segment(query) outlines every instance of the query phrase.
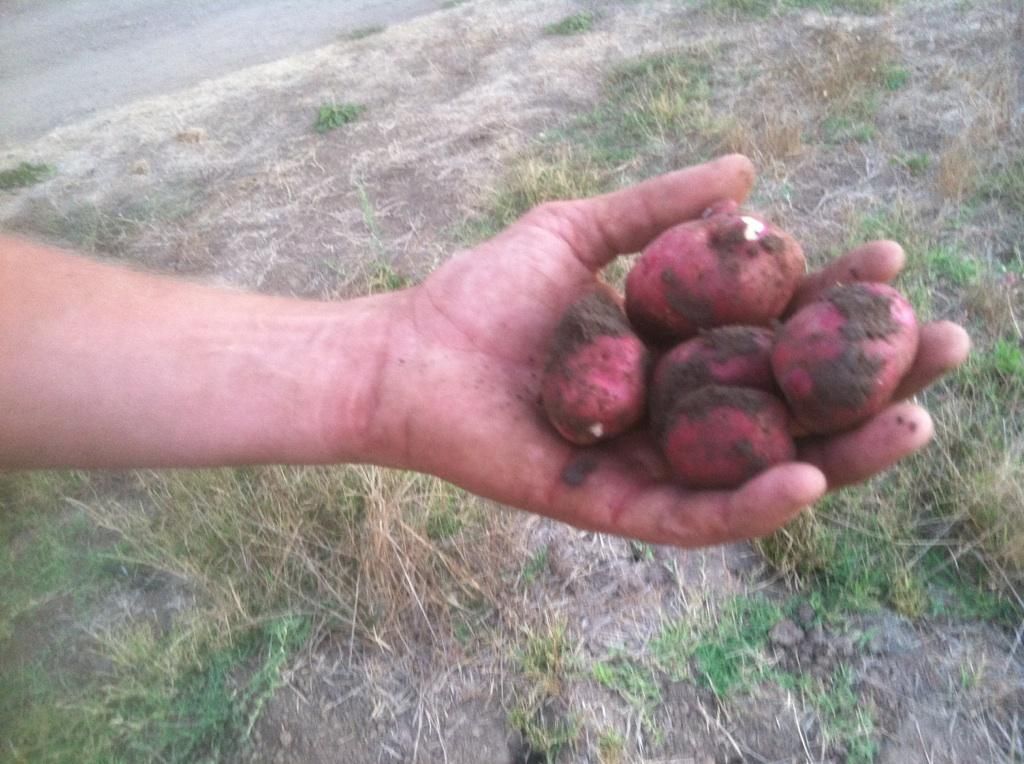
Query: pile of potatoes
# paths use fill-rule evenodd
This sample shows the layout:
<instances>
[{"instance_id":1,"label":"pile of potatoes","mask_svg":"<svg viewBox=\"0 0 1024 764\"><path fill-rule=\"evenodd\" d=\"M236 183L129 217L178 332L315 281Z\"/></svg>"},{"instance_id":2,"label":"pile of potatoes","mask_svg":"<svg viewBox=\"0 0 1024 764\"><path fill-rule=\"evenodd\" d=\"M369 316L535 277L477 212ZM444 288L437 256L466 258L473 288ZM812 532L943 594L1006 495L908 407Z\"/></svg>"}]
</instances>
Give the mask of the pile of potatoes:
<instances>
[{"instance_id":1,"label":"pile of potatoes","mask_svg":"<svg viewBox=\"0 0 1024 764\"><path fill-rule=\"evenodd\" d=\"M672 227L647 246L627 276L624 303L611 289L597 288L569 306L555 331L541 389L541 402L550 422L566 441L583 446L605 441L643 424L649 426L677 480L692 488L733 488L770 466L796 457L795 437L841 432L856 426L886 405L914 360L919 329L911 306L894 288L878 282L837 285L791 315L785 315L805 271L804 253L793 237L728 201L710 207L701 219Z\"/></svg>"}]
</instances>

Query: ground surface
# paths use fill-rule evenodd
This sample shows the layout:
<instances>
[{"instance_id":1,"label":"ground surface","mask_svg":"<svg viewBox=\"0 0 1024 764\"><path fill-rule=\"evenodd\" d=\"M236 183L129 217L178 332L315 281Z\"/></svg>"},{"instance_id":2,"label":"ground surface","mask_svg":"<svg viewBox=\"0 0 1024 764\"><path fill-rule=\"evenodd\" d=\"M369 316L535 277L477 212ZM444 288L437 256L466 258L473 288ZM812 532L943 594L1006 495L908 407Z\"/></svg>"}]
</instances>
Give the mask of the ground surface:
<instances>
[{"instance_id":1,"label":"ground surface","mask_svg":"<svg viewBox=\"0 0 1024 764\"><path fill-rule=\"evenodd\" d=\"M166 93L246 67L317 48L354 32L397 22L439 8L438 0L387 0L381 3L364 0L288 0L282 3L247 0L207 0L185 3L165 3L152 0L129 0L113 3L102 0L11 0L0 5L0 143L32 139L54 128L147 96Z\"/></svg>"},{"instance_id":2,"label":"ground surface","mask_svg":"<svg viewBox=\"0 0 1024 764\"><path fill-rule=\"evenodd\" d=\"M5 674L0 723L15 761L80 760L375 762L948 762L1019 761L1023 755L1024 687L1014 528L966 509L978 501L1013 523L1019 514L1024 438L1013 412L1024 390L1020 319L1024 206L1022 144L1024 19L1010 2L801 3L745 2L460 2L387 30L122 106L0 150L0 168L37 165L38 183L0 193L0 225L107 259L262 292L330 299L401 287L542 199L599 191L732 149L750 153L762 173L753 202L795 233L819 264L847 244L883 234L906 241L913 260L903 285L923 315L971 321L981 366L927 397L940 431L932 451L872 485L843 492L767 546L739 545L693 552L631 544L484 504L428 480L371 469L69 476L4 481L0 668ZM314 129L322 106L357 105L354 120L321 134ZM965 541L960 534L984 521L988 530Z\"/></svg>"}]
</instances>

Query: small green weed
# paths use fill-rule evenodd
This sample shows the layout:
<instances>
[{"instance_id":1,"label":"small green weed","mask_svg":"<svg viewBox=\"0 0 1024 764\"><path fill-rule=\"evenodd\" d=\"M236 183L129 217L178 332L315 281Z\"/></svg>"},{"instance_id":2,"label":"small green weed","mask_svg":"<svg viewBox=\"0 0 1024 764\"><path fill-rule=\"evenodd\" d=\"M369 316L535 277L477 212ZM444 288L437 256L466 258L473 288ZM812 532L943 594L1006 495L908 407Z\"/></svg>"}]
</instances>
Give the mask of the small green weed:
<instances>
[{"instance_id":1,"label":"small green weed","mask_svg":"<svg viewBox=\"0 0 1024 764\"><path fill-rule=\"evenodd\" d=\"M876 136L876 130L874 124L845 115L831 115L825 119L822 125L823 136L826 142L836 144L851 142L858 143L870 143Z\"/></svg>"},{"instance_id":2,"label":"small green weed","mask_svg":"<svg viewBox=\"0 0 1024 764\"><path fill-rule=\"evenodd\" d=\"M355 29L344 36L350 40L359 40L382 33L387 28L382 25L373 25Z\"/></svg>"},{"instance_id":3,"label":"small green weed","mask_svg":"<svg viewBox=\"0 0 1024 764\"><path fill-rule=\"evenodd\" d=\"M525 643L519 653L519 662L522 673L528 678L539 684L547 695L560 695L563 681L568 674L578 669L574 646L570 641L565 622L557 621L547 625L543 630L527 632Z\"/></svg>"},{"instance_id":4,"label":"small green weed","mask_svg":"<svg viewBox=\"0 0 1024 764\"><path fill-rule=\"evenodd\" d=\"M426 531L429 538L435 541L445 541L457 535L463 529L464 521L454 505L433 510L429 513L426 523Z\"/></svg>"},{"instance_id":5,"label":"small green weed","mask_svg":"<svg viewBox=\"0 0 1024 764\"><path fill-rule=\"evenodd\" d=\"M13 190L34 185L50 178L55 174L55 168L47 164L22 162L14 167L0 170L0 191Z\"/></svg>"},{"instance_id":6,"label":"small green weed","mask_svg":"<svg viewBox=\"0 0 1024 764\"><path fill-rule=\"evenodd\" d=\"M644 725L650 732L654 732L652 714L661 701L661 693L659 681L651 668L624 655L614 655L603 661L596 662L592 668L593 677L601 685L617 693L637 711Z\"/></svg>"},{"instance_id":7,"label":"small green weed","mask_svg":"<svg viewBox=\"0 0 1024 764\"><path fill-rule=\"evenodd\" d=\"M598 764L622 764L625 762L626 750L626 741L623 735L617 731L613 730L605 730L600 733L597 742L597 748Z\"/></svg>"},{"instance_id":8,"label":"small green weed","mask_svg":"<svg viewBox=\"0 0 1024 764\"><path fill-rule=\"evenodd\" d=\"M524 760L534 761L537 756L543 761L555 761L561 751L574 747L581 731L578 720L568 709L564 700L565 683L569 676L578 671L579 663L575 647L570 641L564 622L553 622L536 631L527 631L524 643L517 656L521 677L519 691L509 712L509 724L520 731L529 750Z\"/></svg>"},{"instance_id":9,"label":"small green weed","mask_svg":"<svg viewBox=\"0 0 1024 764\"><path fill-rule=\"evenodd\" d=\"M582 731L578 719L573 715L563 716L553 703L536 709L517 707L510 710L508 718L510 726L520 732L526 748L520 753L518 760L528 762L556 762L563 751L571 750L576 746Z\"/></svg>"},{"instance_id":10,"label":"small green weed","mask_svg":"<svg viewBox=\"0 0 1024 764\"><path fill-rule=\"evenodd\" d=\"M709 0L708 7L721 12L738 13L762 17L774 13L780 13L800 9L816 8L826 12L849 11L865 14L872 14L884 11L892 6L896 0Z\"/></svg>"},{"instance_id":11,"label":"small green weed","mask_svg":"<svg viewBox=\"0 0 1024 764\"><path fill-rule=\"evenodd\" d=\"M891 91L896 91L901 89L906 86L910 79L910 72L906 69L899 66L890 65L883 68L881 75L883 85L886 90Z\"/></svg>"},{"instance_id":12,"label":"small green weed","mask_svg":"<svg viewBox=\"0 0 1024 764\"><path fill-rule=\"evenodd\" d=\"M354 121L365 111L365 107L351 103L335 103L320 105L314 124L314 128L317 132L322 134L341 127Z\"/></svg>"},{"instance_id":13,"label":"small green weed","mask_svg":"<svg viewBox=\"0 0 1024 764\"><path fill-rule=\"evenodd\" d=\"M894 157L893 161L896 165L905 169L914 177L919 177L925 174L931 166L931 158L928 154L911 152Z\"/></svg>"},{"instance_id":14,"label":"small green weed","mask_svg":"<svg viewBox=\"0 0 1024 764\"><path fill-rule=\"evenodd\" d=\"M593 26L596 20L596 16L592 13L584 11L567 16L556 22L544 27L544 34L554 36L565 36L579 34L589 31Z\"/></svg>"},{"instance_id":15,"label":"small green weed","mask_svg":"<svg viewBox=\"0 0 1024 764\"><path fill-rule=\"evenodd\" d=\"M379 260L373 262L368 266L365 279L366 294L376 294L400 290L410 286L411 282L407 277L397 271L389 263Z\"/></svg>"},{"instance_id":16,"label":"small green weed","mask_svg":"<svg viewBox=\"0 0 1024 764\"><path fill-rule=\"evenodd\" d=\"M630 554L634 562L639 562L643 561L648 562L655 560L654 551L654 547L645 543L632 540L629 543Z\"/></svg>"},{"instance_id":17,"label":"small green weed","mask_svg":"<svg viewBox=\"0 0 1024 764\"><path fill-rule=\"evenodd\" d=\"M520 581L525 585L529 585L547 570L549 562L549 546L545 544L539 548L527 559L522 568L520 575Z\"/></svg>"}]
</instances>

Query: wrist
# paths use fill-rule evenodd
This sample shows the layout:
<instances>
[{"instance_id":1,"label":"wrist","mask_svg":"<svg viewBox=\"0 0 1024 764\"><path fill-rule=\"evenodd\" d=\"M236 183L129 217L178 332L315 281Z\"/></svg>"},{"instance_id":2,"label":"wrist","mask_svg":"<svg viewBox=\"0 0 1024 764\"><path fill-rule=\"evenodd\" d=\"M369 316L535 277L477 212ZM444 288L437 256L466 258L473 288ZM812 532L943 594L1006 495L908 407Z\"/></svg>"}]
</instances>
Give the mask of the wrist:
<instances>
[{"instance_id":1,"label":"wrist","mask_svg":"<svg viewBox=\"0 0 1024 764\"><path fill-rule=\"evenodd\" d=\"M411 291L406 290L331 304L318 304L318 319L305 342L300 344L304 374L309 383L311 405L302 414L301 435L307 455L302 461L321 463L371 463L402 467L400 392L402 388L401 372L394 368L402 360L396 352L410 301Z\"/></svg>"}]
</instances>

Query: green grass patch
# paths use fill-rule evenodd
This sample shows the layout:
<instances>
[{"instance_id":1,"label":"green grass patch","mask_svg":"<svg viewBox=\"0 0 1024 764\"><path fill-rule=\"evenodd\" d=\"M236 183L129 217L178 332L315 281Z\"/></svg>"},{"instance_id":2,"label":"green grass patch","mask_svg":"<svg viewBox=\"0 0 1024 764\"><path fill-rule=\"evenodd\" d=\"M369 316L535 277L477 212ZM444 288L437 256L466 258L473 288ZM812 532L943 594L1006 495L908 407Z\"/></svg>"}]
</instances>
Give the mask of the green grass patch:
<instances>
[{"instance_id":1,"label":"green grass patch","mask_svg":"<svg viewBox=\"0 0 1024 764\"><path fill-rule=\"evenodd\" d=\"M55 168L45 163L35 163L21 162L17 166L0 170L0 190L4 191L13 190L34 185L50 178L55 174Z\"/></svg>"},{"instance_id":2,"label":"green grass patch","mask_svg":"<svg viewBox=\"0 0 1024 764\"><path fill-rule=\"evenodd\" d=\"M1024 215L1024 155L1010 160L1004 167L995 168L991 175L982 183L980 191L983 197L1001 203L1012 213Z\"/></svg>"},{"instance_id":3,"label":"green grass patch","mask_svg":"<svg viewBox=\"0 0 1024 764\"><path fill-rule=\"evenodd\" d=\"M551 36L566 36L584 33L591 30L596 20L595 14L585 11L566 16L558 21L544 27L544 34Z\"/></svg>"},{"instance_id":4,"label":"green grass patch","mask_svg":"<svg viewBox=\"0 0 1024 764\"><path fill-rule=\"evenodd\" d=\"M574 648L564 622L549 623L545 629L527 633L523 646L518 655L520 669L524 675L543 685L548 694L556 694L567 674L578 669Z\"/></svg>"},{"instance_id":5,"label":"green grass patch","mask_svg":"<svg viewBox=\"0 0 1024 764\"><path fill-rule=\"evenodd\" d=\"M869 708L865 706L855 688L853 671L847 665L840 665L830 676L820 679L805 675L782 674L779 678L779 684L798 691L805 706L814 710L820 723L822 741L828 747L835 747L845 751L845 760L849 764L870 764L876 760L878 749L876 723Z\"/></svg>"},{"instance_id":6,"label":"green grass patch","mask_svg":"<svg viewBox=\"0 0 1024 764\"><path fill-rule=\"evenodd\" d=\"M827 116L822 125L822 130L825 141L832 144L837 144L850 142L861 143L870 143L876 136L877 132L875 126L870 122L844 114Z\"/></svg>"},{"instance_id":7,"label":"green grass patch","mask_svg":"<svg viewBox=\"0 0 1024 764\"><path fill-rule=\"evenodd\" d=\"M828 621L838 621L852 613L873 612L884 606L889 606L906 615L920 616L925 610L925 590L921 575L910 566L911 554L903 545L909 543L908 530L899 523L902 512L878 513L878 498L849 491L829 495L812 510L803 514L784 529L756 543L757 548L774 567L794 579L806 594L819 616Z\"/></svg>"},{"instance_id":8,"label":"green grass patch","mask_svg":"<svg viewBox=\"0 0 1024 764\"><path fill-rule=\"evenodd\" d=\"M1024 350L1020 341L1015 341L1004 339L998 339L990 351L990 366L1003 380L1005 384L1011 385L1015 384L1020 385L1024 384Z\"/></svg>"},{"instance_id":9,"label":"green grass patch","mask_svg":"<svg viewBox=\"0 0 1024 764\"><path fill-rule=\"evenodd\" d=\"M320 105L313 126L316 132L323 134L339 128L358 119L365 110L364 106L351 103L332 103Z\"/></svg>"},{"instance_id":10,"label":"green grass patch","mask_svg":"<svg viewBox=\"0 0 1024 764\"><path fill-rule=\"evenodd\" d=\"M0 643L12 636L16 621L59 597L70 595L76 605L91 596L107 574L109 562L106 550L95 543L95 528L84 513L68 504L67 498L76 496L86 486L86 478L79 472L35 472L0 474Z\"/></svg>"},{"instance_id":11,"label":"green grass patch","mask_svg":"<svg viewBox=\"0 0 1024 764\"><path fill-rule=\"evenodd\" d=\"M821 738L827 747L842 747L851 761L870 763L877 748L875 719L855 691L853 671L841 664L830 676L820 678L808 673L794 674L780 669L770 660L769 631L785 614L798 606L799 599L782 606L760 595L735 597L725 602L718 613L697 618L688 617L666 624L650 645L654 660L675 679L691 678L700 685L711 688L727 707L731 697L741 694L752 698L743 702L755 702L759 688L773 684L798 694L804 708L812 710L818 718Z\"/></svg>"},{"instance_id":12,"label":"green grass patch","mask_svg":"<svg viewBox=\"0 0 1024 764\"><path fill-rule=\"evenodd\" d=\"M466 522L466 518L461 510L460 504L456 496L451 496L448 501L436 503L427 509L425 528L427 536L434 542L443 542L455 538L464 529Z\"/></svg>"},{"instance_id":13,"label":"green grass patch","mask_svg":"<svg viewBox=\"0 0 1024 764\"><path fill-rule=\"evenodd\" d=\"M511 709L508 716L509 725L521 734L523 742L523 748L517 760L529 762L556 762L563 752L574 750L582 734L582 728L578 719L574 716L564 716L552 705L529 710L519 707Z\"/></svg>"},{"instance_id":14,"label":"green grass patch","mask_svg":"<svg viewBox=\"0 0 1024 764\"><path fill-rule=\"evenodd\" d=\"M654 660L670 675L677 679L692 677L699 685L707 687L723 698L733 693L745 691L764 678L767 664L764 653L770 629L783 615L778 605L759 595L745 597L734 597L725 603L714 619L695 624L690 617L665 625L650 645Z\"/></svg>"},{"instance_id":15,"label":"green grass patch","mask_svg":"<svg viewBox=\"0 0 1024 764\"><path fill-rule=\"evenodd\" d=\"M864 89L841 101L831 105L830 112L823 121L821 129L824 140L828 143L834 144L850 142L866 143L874 139L877 133L874 121L881 101L878 93Z\"/></svg>"},{"instance_id":16,"label":"green grass patch","mask_svg":"<svg viewBox=\"0 0 1024 764\"><path fill-rule=\"evenodd\" d=\"M540 146L511 162L504 175L485 200L481 213L466 220L454 234L456 239L470 243L476 242L494 235L512 223L530 209L544 202L588 197L609 189L609 176L587 153L567 144L559 144L554 146Z\"/></svg>"},{"instance_id":17,"label":"green grass patch","mask_svg":"<svg viewBox=\"0 0 1024 764\"><path fill-rule=\"evenodd\" d=\"M100 479L78 472L37 472L0 475L0 654L13 659L0 665L0 737L13 761L54 762L169 761L217 760L243 743L269 694L276 688L284 661L306 640L311 622L305 617L274 616L257 625L228 629L214 612L174 622L166 634L146 619L111 627L91 639L65 620L92 619L91 608L126 585L125 574L141 567L131 544L101 534L88 508L96 499ZM60 619L48 615L47 605L60 601Z\"/></svg>"},{"instance_id":18,"label":"green grass patch","mask_svg":"<svg viewBox=\"0 0 1024 764\"><path fill-rule=\"evenodd\" d=\"M710 107L711 85L711 66L706 55L681 51L634 59L618 66L607 76L600 103L594 111L577 119L568 132L568 137L576 144L584 147L597 163L604 166L614 166L633 159L647 148L657 151L666 143L682 141L692 133L712 131L713 123Z\"/></svg>"},{"instance_id":19,"label":"green grass patch","mask_svg":"<svg viewBox=\"0 0 1024 764\"><path fill-rule=\"evenodd\" d=\"M310 630L307 619L286 617L269 621L227 643L190 633L187 627L159 637L149 624L137 624L118 634L108 635L102 648L114 667L105 675L95 675L70 687L45 664L40 664L31 679L15 676L0 706L0 726L15 761L60 762L162 761L173 762L216 761L243 747L266 700L280 684L280 673L290 656L304 644Z\"/></svg>"},{"instance_id":20,"label":"green grass patch","mask_svg":"<svg viewBox=\"0 0 1024 764\"><path fill-rule=\"evenodd\" d=\"M925 551L919 562L922 577L927 583L929 592L928 615L932 617L966 621L983 620L1010 628L1017 627L1020 618L1018 605L1005 592L980 585L986 578L986 572L977 558L969 557L953 560L944 548L936 547Z\"/></svg>"},{"instance_id":21,"label":"green grass patch","mask_svg":"<svg viewBox=\"0 0 1024 764\"><path fill-rule=\"evenodd\" d=\"M382 260L376 260L366 266L363 278L363 289L359 290L362 294L376 294L401 290L410 286L412 282L409 278L399 272L390 264Z\"/></svg>"},{"instance_id":22,"label":"green grass patch","mask_svg":"<svg viewBox=\"0 0 1024 764\"><path fill-rule=\"evenodd\" d=\"M938 244L925 249L922 255L920 263L915 263L915 267L924 270L923 278L940 281L955 287L965 287L978 282L984 272L982 264L976 259L955 246L944 244Z\"/></svg>"},{"instance_id":23,"label":"green grass patch","mask_svg":"<svg viewBox=\"0 0 1024 764\"><path fill-rule=\"evenodd\" d=\"M67 206L59 206L49 199L30 199L19 214L8 222L9 229L21 233L52 239L80 250L106 255L121 256L135 239L148 227L176 223L182 223L202 207L208 190L193 184L183 184L148 194L136 194L116 197L105 201L102 206L92 202L82 202Z\"/></svg>"}]
</instances>

